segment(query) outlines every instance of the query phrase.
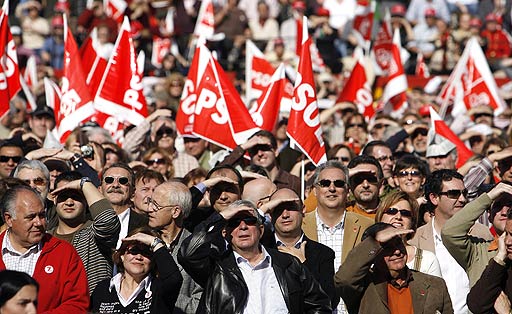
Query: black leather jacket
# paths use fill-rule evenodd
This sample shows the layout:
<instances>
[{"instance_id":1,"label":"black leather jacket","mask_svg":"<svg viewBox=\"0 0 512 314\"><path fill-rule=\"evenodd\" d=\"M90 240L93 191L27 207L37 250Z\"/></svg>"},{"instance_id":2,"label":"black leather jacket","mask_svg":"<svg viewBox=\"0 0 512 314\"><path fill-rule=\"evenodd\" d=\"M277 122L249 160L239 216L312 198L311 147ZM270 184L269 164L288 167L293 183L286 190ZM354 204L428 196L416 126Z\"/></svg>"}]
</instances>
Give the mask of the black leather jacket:
<instances>
[{"instance_id":1,"label":"black leather jacket","mask_svg":"<svg viewBox=\"0 0 512 314\"><path fill-rule=\"evenodd\" d=\"M178 258L180 263L189 274L204 290L197 313L218 313L227 314L242 313L247 303L248 289L241 272L236 263L234 255L230 247L226 247L226 243L221 234L225 221L219 214L215 213L199 225L191 236L183 242ZM332 313L329 297L325 294L318 283L299 260L289 255L271 249L267 250L272 259L272 266L290 314L315 313Z\"/></svg>"}]
</instances>

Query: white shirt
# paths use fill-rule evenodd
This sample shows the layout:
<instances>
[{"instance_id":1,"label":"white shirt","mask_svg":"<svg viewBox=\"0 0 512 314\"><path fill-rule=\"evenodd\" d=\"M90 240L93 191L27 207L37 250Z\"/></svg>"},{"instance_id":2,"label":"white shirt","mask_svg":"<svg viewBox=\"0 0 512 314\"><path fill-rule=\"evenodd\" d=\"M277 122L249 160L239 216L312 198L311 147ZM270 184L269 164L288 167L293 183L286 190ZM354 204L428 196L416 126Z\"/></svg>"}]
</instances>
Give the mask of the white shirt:
<instances>
[{"instance_id":1,"label":"white shirt","mask_svg":"<svg viewBox=\"0 0 512 314\"><path fill-rule=\"evenodd\" d=\"M469 313L466 303L466 299L470 289L469 283L469 279L466 272L464 270L451 255L443 244L441 236L435 229L434 221L435 217L432 217L432 225L435 248L435 254L440 262L441 274L446 283L454 311L454 314L465 314Z\"/></svg>"},{"instance_id":2,"label":"white shirt","mask_svg":"<svg viewBox=\"0 0 512 314\"><path fill-rule=\"evenodd\" d=\"M128 234L128 228L130 216L130 207L123 212L118 215L118 217L120 221L121 226L119 234L118 243L117 241L116 249L119 249L121 245L122 241Z\"/></svg>"},{"instance_id":3,"label":"white shirt","mask_svg":"<svg viewBox=\"0 0 512 314\"><path fill-rule=\"evenodd\" d=\"M24 253L21 253L14 249L10 241L9 236L10 232L7 231L2 242L2 258L7 270L13 270L23 272L29 274L27 275L33 276L36 264L42 250L42 246L40 242L34 245L30 248Z\"/></svg>"},{"instance_id":4,"label":"white shirt","mask_svg":"<svg viewBox=\"0 0 512 314\"><path fill-rule=\"evenodd\" d=\"M145 289L146 291L145 296L147 300L152 295L151 286L152 280L151 275L146 276L139 284L135 290L132 293L128 299L124 299L124 298L121 294L121 282L123 277L123 273L117 273L110 281L109 291L111 292L113 288L115 288L119 301L123 307L126 307L137 297L141 290Z\"/></svg>"},{"instance_id":5,"label":"white shirt","mask_svg":"<svg viewBox=\"0 0 512 314\"><path fill-rule=\"evenodd\" d=\"M272 267L272 261L270 256L263 246L261 246L264 257L254 268L246 259L237 253L233 252L238 266L242 274L249 291L247 304L244 310L243 314L259 314L263 313L284 314L289 312L284 299L279 283Z\"/></svg>"},{"instance_id":6,"label":"white shirt","mask_svg":"<svg viewBox=\"0 0 512 314\"><path fill-rule=\"evenodd\" d=\"M329 18L329 25L333 28L337 30L345 27L348 22L352 20L355 16L356 2L355 0L325 0L323 3L323 8L327 9L330 13Z\"/></svg>"}]
</instances>

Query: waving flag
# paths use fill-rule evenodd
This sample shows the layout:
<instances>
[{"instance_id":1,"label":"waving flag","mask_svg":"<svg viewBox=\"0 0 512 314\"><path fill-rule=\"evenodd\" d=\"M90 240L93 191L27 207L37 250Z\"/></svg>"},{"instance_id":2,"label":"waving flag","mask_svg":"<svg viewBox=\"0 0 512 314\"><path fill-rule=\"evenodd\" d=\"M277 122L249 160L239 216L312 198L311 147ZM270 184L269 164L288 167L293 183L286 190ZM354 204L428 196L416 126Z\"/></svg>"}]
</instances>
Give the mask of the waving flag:
<instances>
[{"instance_id":1,"label":"waving flag","mask_svg":"<svg viewBox=\"0 0 512 314\"><path fill-rule=\"evenodd\" d=\"M119 23L122 23L124 13L128 6L126 1L122 0L103 0L105 10L107 15L115 20Z\"/></svg>"},{"instance_id":2,"label":"waving flag","mask_svg":"<svg viewBox=\"0 0 512 314\"><path fill-rule=\"evenodd\" d=\"M135 51L132 40L130 36L130 24L128 18L125 17L116 41L114 48L114 52L110 58L95 98L95 106L98 111L116 118L121 122L127 122L137 126L147 115L147 107L145 99L142 93L142 77L138 70Z\"/></svg>"},{"instance_id":3,"label":"waving flag","mask_svg":"<svg viewBox=\"0 0 512 314\"><path fill-rule=\"evenodd\" d=\"M97 36L97 28L94 28L91 32L90 36L87 38L80 49L80 54L84 71L86 75L86 84L90 91L91 95L95 95L97 91L105 70L109 59L112 52L111 45L102 46L99 42Z\"/></svg>"},{"instance_id":4,"label":"waving flag","mask_svg":"<svg viewBox=\"0 0 512 314\"><path fill-rule=\"evenodd\" d=\"M400 118L407 107L406 91L407 89L407 79L403 67L400 55L400 50L401 48L399 30L396 28L394 35L393 42L391 46L389 65L386 70L387 78L387 82L383 90L382 101L385 105L384 112L390 114L396 118Z\"/></svg>"},{"instance_id":5,"label":"waving flag","mask_svg":"<svg viewBox=\"0 0 512 314\"><path fill-rule=\"evenodd\" d=\"M82 66L76 43L68 26L67 17L68 16L64 15L64 73L62 79L61 89L62 95L60 105L55 107L55 118L58 138L62 144L66 141L67 137L72 130L82 122L88 121L95 111L91 96L85 82L85 77Z\"/></svg>"},{"instance_id":6,"label":"waving flag","mask_svg":"<svg viewBox=\"0 0 512 314\"><path fill-rule=\"evenodd\" d=\"M264 89L270 84L270 80L275 70L271 64L266 59L264 55L251 40L246 40L246 70L245 74L246 84L246 98L249 103L252 100L260 97Z\"/></svg>"},{"instance_id":7,"label":"waving flag","mask_svg":"<svg viewBox=\"0 0 512 314\"><path fill-rule=\"evenodd\" d=\"M52 80L46 77L44 77L43 82L44 82L45 94L46 102L47 106L55 110L55 108L60 108L60 104L62 95L61 91L57 84Z\"/></svg>"},{"instance_id":8,"label":"waving flag","mask_svg":"<svg viewBox=\"0 0 512 314\"><path fill-rule=\"evenodd\" d=\"M161 68L164 57L171 51L171 47L172 43L170 38L162 38L157 36L153 36L153 40L151 60L151 64L158 68Z\"/></svg>"},{"instance_id":9,"label":"waving flag","mask_svg":"<svg viewBox=\"0 0 512 314\"><path fill-rule=\"evenodd\" d=\"M302 39L303 39L297 77L295 82L294 95L288 123L287 133L293 144L299 147L302 152L316 165L326 161L325 144L322 137L322 130L320 125L319 112L317 101L310 51L311 39L308 35L307 28L307 17L303 17Z\"/></svg>"},{"instance_id":10,"label":"waving flag","mask_svg":"<svg viewBox=\"0 0 512 314\"><path fill-rule=\"evenodd\" d=\"M9 111L9 101L21 90L20 79L20 75L15 44L12 37L8 23L8 14L9 10L8 5L9 1L5 0L0 13L0 116L2 116Z\"/></svg>"},{"instance_id":11,"label":"waving flag","mask_svg":"<svg viewBox=\"0 0 512 314\"><path fill-rule=\"evenodd\" d=\"M195 26L194 33L197 37L201 37L208 38L213 36L215 31L214 26L214 11L213 4L212 0L201 0L201 6L197 17L197 21Z\"/></svg>"},{"instance_id":12,"label":"waving flag","mask_svg":"<svg viewBox=\"0 0 512 314\"><path fill-rule=\"evenodd\" d=\"M391 64L392 60L392 56L393 34L391 26L390 19L389 11L386 11L384 18L381 22L380 28L374 40L372 51L373 51L375 61L382 71L387 71Z\"/></svg>"},{"instance_id":13,"label":"waving flag","mask_svg":"<svg viewBox=\"0 0 512 314\"><path fill-rule=\"evenodd\" d=\"M427 65L425 62L423 55L420 51L417 55L417 61L415 71L415 75L421 77L425 78L429 78L430 77L430 73Z\"/></svg>"},{"instance_id":14,"label":"waving flag","mask_svg":"<svg viewBox=\"0 0 512 314\"><path fill-rule=\"evenodd\" d=\"M371 39L373 23L373 18L375 10L375 2L367 0L358 0L356 6L355 12L355 16L353 22L353 28L356 32L358 39L359 45L368 51Z\"/></svg>"},{"instance_id":15,"label":"waving flag","mask_svg":"<svg viewBox=\"0 0 512 314\"><path fill-rule=\"evenodd\" d=\"M37 85L38 85L37 68L36 59L35 55L31 55L27 60L27 61L24 73L23 72L23 77L27 85L32 92Z\"/></svg>"}]
</instances>

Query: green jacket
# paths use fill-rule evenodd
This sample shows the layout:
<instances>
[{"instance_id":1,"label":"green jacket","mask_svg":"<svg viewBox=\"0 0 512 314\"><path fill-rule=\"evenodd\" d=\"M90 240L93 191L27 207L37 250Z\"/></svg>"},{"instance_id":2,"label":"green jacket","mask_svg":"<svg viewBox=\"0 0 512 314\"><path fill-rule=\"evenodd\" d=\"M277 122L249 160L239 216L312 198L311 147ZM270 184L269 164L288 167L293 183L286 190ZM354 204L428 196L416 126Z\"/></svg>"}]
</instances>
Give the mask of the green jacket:
<instances>
[{"instance_id":1,"label":"green jacket","mask_svg":"<svg viewBox=\"0 0 512 314\"><path fill-rule=\"evenodd\" d=\"M469 203L461 210L448 220L442 230L442 239L445 246L449 252L467 273L470 281L470 286L473 286L480 277L490 259L494 257L497 253L497 249L490 248L491 240L473 236L468 234L475 222L485 211L491 205L492 201L485 192L480 197Z\"/></svg>"}]
</instances>

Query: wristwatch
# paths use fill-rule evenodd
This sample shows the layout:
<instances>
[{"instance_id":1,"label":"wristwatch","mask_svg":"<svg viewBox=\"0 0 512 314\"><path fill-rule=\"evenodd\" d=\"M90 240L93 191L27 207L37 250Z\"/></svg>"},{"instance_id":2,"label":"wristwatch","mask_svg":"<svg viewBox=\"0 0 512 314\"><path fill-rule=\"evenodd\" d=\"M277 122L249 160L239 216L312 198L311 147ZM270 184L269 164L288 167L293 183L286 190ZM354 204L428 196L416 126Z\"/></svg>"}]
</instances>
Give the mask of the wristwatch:
<instances>
[{"instance_id":1,"label":"wristwatch","mask_svg":"<svg viewBox=\"0 0 512 314\"><path fill-rule=\"evenodd\" d=\"M164 242L161 239L157 237L155 237L155 240L154 238L153 242L150 247L151 251L154 251L155 247L159 244L163 244L165 246Z\"/></svg>"},{"instance_id":2,"label":"wristwatch","mask_svg":"<svg viewBox=\"0 0 512 314\"><path fill-rule=\"evenodd\" d=\"M80 189L83 189L83 185L87 182L91 182L92 184L92 180L88 177L82 177L80 181Z\"/></svg>"}]
</instances>

